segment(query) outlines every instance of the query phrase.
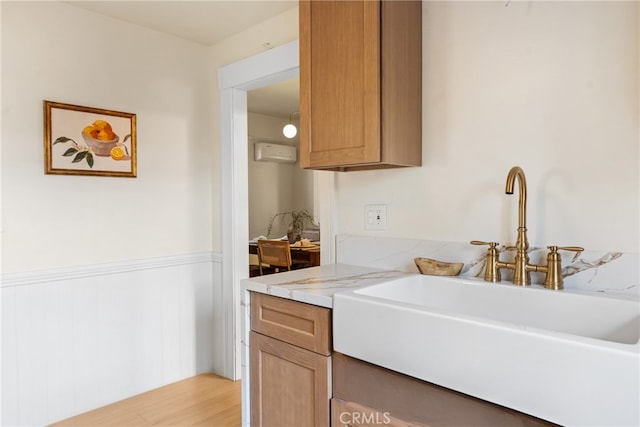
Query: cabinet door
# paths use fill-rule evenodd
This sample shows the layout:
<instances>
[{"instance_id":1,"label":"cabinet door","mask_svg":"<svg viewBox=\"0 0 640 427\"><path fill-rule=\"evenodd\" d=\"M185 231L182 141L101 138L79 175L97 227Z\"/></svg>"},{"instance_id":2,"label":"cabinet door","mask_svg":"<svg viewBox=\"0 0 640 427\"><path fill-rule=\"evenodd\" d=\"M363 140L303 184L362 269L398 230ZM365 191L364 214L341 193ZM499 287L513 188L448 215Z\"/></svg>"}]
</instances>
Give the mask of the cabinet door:
<instances>
[{"instance_id":1,"label":"cabinet door","mask_svg":"<svg viewBox=\"0 0 640 427\"><path fill-rule=\"evenodd\" d=\"M302 167L317 168L379 162L381 157L380 94L380 5L378 1L300 1L300 101L301 137L300 162Z\"/></svg>"},{"instance_id":2,"label":"cabinet door","mask_svg":"<svg viewBox=\"0 0 640 427\"><path fill-rule=\"evenodd\" d=\"M251 425L255 427L310 426L324 427L329 425L330 373L330 358L251 331L250 336Z\"/></svg>"}]
</instances>

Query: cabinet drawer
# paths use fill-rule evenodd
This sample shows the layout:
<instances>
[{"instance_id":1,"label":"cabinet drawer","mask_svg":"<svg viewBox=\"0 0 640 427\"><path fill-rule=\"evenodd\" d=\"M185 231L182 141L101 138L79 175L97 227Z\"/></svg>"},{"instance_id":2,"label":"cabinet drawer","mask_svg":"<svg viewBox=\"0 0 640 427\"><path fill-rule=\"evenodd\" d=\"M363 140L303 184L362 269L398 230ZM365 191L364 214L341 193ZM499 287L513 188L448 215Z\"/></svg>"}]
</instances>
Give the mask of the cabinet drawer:
<instances>
[{"instance_id":1,"label":"cabinet drawer","mask_svg":"<svg viewBox=\"0 0 640 427\"><path fill-rule=\"evenodd\" d=\"M251 292L251 329L260 333L323 355L331 355L331 310L326 308L298 302L263 294Z\"/></svg>"}]
</instances>

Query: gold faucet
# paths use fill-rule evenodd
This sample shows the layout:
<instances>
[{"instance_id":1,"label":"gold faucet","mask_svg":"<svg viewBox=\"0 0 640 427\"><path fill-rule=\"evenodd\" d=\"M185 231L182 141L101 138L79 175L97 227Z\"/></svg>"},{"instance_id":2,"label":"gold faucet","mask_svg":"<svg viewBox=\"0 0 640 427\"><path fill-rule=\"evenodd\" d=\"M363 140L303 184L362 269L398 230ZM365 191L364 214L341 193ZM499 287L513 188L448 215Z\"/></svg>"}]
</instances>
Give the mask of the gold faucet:
<instances>
[{"instance_id":1,"label":"gold faucet","mask_svg":"<svg viewBox=\"0 0 640 427\"><path fill-rule=\"evenodd\" d=\"M515 166L510 169L507 178L505 192L507 194L513 194L515 180L518 179L519 185L518 224L516 246L516 254L514 263L505 263L503 267L514 270L513 284L520 285L526 286L530 284L530 271L536 271L536 266L529 264L528 250L529 246L527 237L526 218L527 186L524 171L519 166Z\"/></svg>"},{"instance_id":2,"label":"gold faucet","mask_svg":"<svg viewBox=\"0 0 640 427\"><path fill-rule=\"evenodd\" d=\"M581 252L585 249L579 247L569 246L565 247L549 246L550 251L547 257L547 266L530 264L528 253L529 246L527 237L526 218L527 188L525 174L521 167L515 166L510 169L507 177L505 189L505 194L513 194L516 179L518 180L519 186L518 222L516 245L516 253L514 262L504 262L500 261L496 242L470 241L475 245L489 245L485 273L485 281L497 282L501 281L500 268L506 268L514 271L513 283L522 286L527 286L531 285L530 271L546 273L544 284L546 288L555 289L563 289L563 282L561 271L561 258L558 249Z\"/></svg>"}]
</instances>

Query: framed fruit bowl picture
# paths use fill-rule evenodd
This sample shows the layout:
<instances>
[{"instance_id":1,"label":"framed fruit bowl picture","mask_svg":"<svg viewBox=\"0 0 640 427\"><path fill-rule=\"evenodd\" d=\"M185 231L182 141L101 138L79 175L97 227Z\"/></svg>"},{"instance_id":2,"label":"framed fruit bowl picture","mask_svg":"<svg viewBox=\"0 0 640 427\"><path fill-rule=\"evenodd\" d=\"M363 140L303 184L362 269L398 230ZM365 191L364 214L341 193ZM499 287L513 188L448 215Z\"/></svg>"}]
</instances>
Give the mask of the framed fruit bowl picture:
<instances>
[{"instance_id":1,"label":"framed fruit bowl picture","mask_svg":"<svg viewBox=\"0 0 640 427\"><path fill-rule=\"evenodd\" d=\"M45 174L86 175L121 177L136 177L136 161L137 157L136 144L136 118L135 114L54 102L44 100L44 132Z\"/></svg>"}]
</instances>

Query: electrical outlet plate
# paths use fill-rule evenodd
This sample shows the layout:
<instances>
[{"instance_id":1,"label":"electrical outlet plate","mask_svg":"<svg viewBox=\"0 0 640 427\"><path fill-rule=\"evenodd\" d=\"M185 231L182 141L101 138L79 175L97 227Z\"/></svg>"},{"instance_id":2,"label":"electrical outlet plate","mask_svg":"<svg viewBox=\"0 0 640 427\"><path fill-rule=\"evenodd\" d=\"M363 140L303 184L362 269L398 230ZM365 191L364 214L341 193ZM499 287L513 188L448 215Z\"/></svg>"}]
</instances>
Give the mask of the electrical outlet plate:
<instances>
[{"instance_id":1,"label":"electrical outlet plate","mask_svg":"<svg viewBox=\"0 0 640 427\"><path fill-rule=\"evenodd\" d=\"M386 205L365 205L365 230L386 230L387 226L387 209Z\"/></svg>"}]
</instances>

